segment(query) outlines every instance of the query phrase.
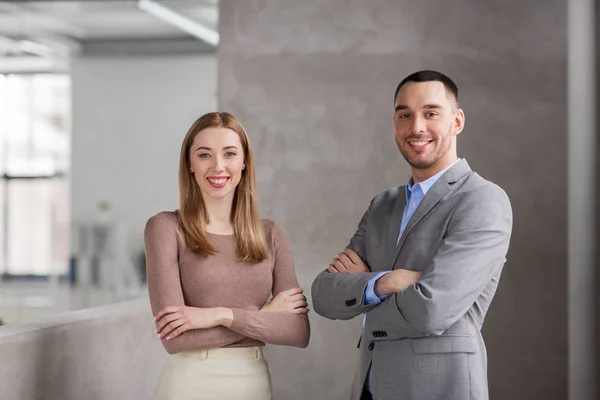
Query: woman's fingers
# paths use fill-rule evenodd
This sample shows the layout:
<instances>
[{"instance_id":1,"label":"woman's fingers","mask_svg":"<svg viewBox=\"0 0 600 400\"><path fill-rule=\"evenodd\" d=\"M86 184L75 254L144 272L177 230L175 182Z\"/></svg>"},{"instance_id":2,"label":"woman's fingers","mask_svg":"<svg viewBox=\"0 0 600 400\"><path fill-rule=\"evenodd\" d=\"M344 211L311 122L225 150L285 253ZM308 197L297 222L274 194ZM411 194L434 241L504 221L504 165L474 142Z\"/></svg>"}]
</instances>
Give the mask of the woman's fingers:
<instances>
[{"instance_id":1,"label":"woman's fingers","mask_svg":"<svg viewBox=\"0 0 600 400\"><path fill-rule=\"evenodd\" d=\"M305 314L309 312L310 311L307 307L304 307L300 308L296 308L290 311L293 313L296 314Z\"/></svg>"},{"instance_id":2,"label":"woman's fingers","mask_svg":"<svg viewBox=\"0 0 600 400\"><path fill-rule=\"evenodd\" d=\"M154 319L155 322L159 321L162 317L168 314L174 313L178 311L179 311L180 306L168 306L164 307L155 314Z\"/></svg>"},{"instance_id":3,"label":"woman's fingers","mask_svg":"<svg viewBox=\"0 0 600 400\"><path fill-rule=\"evenodd\" d=\"M301 300L294 301L292 304L293 308L304 308L308 306L308 304L306 300L305 299L301 299Z\"/></svg>"},{"instance_id":4,"label":"woman's fingers","mask_svg":"<svg viewBox=\"0 0 600 400\"><path fill-rule=\"evenodd\" d=\"M301 294L298 294L294 295L289 297L289 298L291 302L294 302L300 300L306 300L306 299L305 295Z\"/></svg>"},{"instance_id":5,"label":"woman's fingers","mask_svg":"<svg viewBox=\"0 0 600 400\"><path fill-rule=\"evenodd\" d=\"M177 313L173 313L171 314L167 314L160 318L156 323L156 329L155 333L157 333L161 332L166 325L171 322L179 318L179 314Z\"/></svg>"},{"instance_id":6,"label":"woman's fingers","mask_svg":"<svg viewBox=\"0 0 600 400\"><path fill-rule=\"evenodd\" d=\"M185 320L181 319L177 319L169 323L160 331L159 335L160 339L165 338L163 337L169 336L170 333L181 326L185 324Z\"/></svg>"},{"instance_id":7,"label":"woman's fingers","mask_svg":"<svg viewBox=\"0 0 600 400\"><path fill-rule=\"evenodd\" d=\"M172 340L176 337L188 330L189 330L189 325L187 324L183 324L169 334L166 338L168 340Z\"/></svg>"}]
</instances>

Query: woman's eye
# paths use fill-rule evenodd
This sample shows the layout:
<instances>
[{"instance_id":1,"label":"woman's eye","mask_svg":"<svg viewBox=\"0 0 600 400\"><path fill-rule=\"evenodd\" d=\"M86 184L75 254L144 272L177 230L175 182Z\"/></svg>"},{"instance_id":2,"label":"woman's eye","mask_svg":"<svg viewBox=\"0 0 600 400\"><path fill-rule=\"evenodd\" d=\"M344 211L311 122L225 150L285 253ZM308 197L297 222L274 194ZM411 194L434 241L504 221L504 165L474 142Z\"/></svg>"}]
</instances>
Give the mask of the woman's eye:
<instances>
[{"instance_id":1,"label":"woman's eye","mask_svg":"<svg viewBox=\"0 0 600 400\"><path fill-rule=\"evenodd\" d=\"M202 158L206 158L210 155L206 153L202 153L197 157Z\"/></svg>"},{"instance_id":2,"label":"woman's eye","mask_svg":"<svg viewBox=\"0 0 600 400\"><path fill-rule=\"evenodd\" d=\"M236 153L232 152L228 152L224 154L226 155L224 156L232 157L236 155Z\"/></svg>"}]
</instances>

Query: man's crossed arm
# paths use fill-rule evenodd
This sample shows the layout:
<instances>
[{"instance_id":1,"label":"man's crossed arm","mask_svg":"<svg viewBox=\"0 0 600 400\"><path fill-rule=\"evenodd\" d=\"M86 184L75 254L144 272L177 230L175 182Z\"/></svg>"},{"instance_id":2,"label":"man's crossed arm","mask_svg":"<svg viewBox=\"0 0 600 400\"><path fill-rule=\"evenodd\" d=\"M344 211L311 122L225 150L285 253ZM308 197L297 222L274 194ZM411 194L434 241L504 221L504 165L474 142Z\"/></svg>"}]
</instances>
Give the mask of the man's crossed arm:
<instances>
[{"instance_id":1,"label":"man's crossed arm","mask_svg":"<svg viewBox=\"0 0 600 400\"><path fill-rule=\"evenodd\" d=\"M325 271L321 272L314 282L312 289L313 305L317 313L329 319L349 319L368 311L377 306L378 302L369 302L367 290L373 290L375 296L380 299L392 294L397 293L414 284L421 276L420 272L401 269L383 272L371 272L368 266L354 250L347 248L334 258Z\"/></svg>"}]
</instances>

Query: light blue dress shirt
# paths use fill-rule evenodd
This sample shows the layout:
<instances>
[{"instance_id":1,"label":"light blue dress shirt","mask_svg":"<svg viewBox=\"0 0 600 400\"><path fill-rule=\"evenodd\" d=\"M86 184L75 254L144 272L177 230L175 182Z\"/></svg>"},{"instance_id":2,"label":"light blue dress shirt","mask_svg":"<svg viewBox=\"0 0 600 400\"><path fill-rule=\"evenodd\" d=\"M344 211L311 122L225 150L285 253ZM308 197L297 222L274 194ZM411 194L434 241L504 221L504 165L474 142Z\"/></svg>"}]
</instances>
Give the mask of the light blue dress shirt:
<instances>
[{"instance_id":1,"label":"light blue dress shirt","mask_svg":"<svg viewBox=\"0 0 600 400\"><path fill-rule=\"evenodd\" d=\"M449 169L457 163L461 159L457 159L455 162L433 176L422 182L412 185L412 177L409 183L405 186L406 196L406 203L403 214L400 228L397 240L397 246L408 223L421 202L427 193L437 180ZM379 278L392 271L383 271L369 281L365 290L365 304L378 304L383 300L390 295L378 297L374 291L374 285ZM367 384L367 388L370 393L371 381L371 372L369 367ZM363 319L363 330L367 317L366 312Z\"/></svg>"}]
</instances>

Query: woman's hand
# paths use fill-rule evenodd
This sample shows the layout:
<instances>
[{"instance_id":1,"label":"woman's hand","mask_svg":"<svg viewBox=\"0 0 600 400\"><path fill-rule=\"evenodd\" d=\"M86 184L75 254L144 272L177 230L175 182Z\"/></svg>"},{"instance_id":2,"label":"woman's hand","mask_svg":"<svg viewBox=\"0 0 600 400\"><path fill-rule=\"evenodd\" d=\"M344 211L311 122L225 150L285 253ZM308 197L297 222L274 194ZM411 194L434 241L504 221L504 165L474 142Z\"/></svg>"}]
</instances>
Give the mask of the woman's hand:
<instances>
[{"instance_id":1,"label":"woman's hand","mask_svg":"<svg viewBox=\"0 0 600 400\"><path fill-rule=\"evenodd\" d=\"M273 299L268 301L261 309L261 311L274 312L272 311L289 312L297 314L304 314L309 312L306 296L303 295L303 290L300 288L292 288L279 293Z\"/></svg>"},{"instance_id":2,"label":"woman's hand","mask_svg":"<svg viewBox=\"0 0 600 400\"><path fill-rule=\"evenodd\" d=\"M209 308L199 308L184 306L168 306L157 312L154 318L156 326L155 332L160 339L166 338L167 340L171 340L186 331L196 329L206 329L221 325L230 326L233 319L233 311L228 308L219 307Z\"/></svg>"}]
</instances>

